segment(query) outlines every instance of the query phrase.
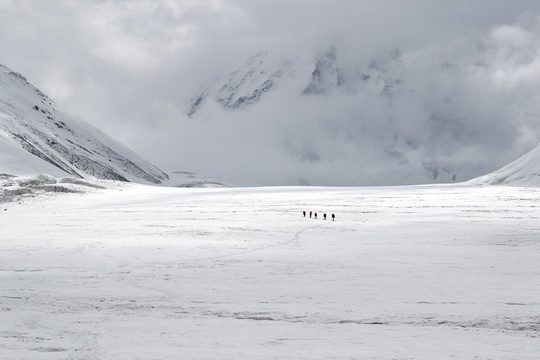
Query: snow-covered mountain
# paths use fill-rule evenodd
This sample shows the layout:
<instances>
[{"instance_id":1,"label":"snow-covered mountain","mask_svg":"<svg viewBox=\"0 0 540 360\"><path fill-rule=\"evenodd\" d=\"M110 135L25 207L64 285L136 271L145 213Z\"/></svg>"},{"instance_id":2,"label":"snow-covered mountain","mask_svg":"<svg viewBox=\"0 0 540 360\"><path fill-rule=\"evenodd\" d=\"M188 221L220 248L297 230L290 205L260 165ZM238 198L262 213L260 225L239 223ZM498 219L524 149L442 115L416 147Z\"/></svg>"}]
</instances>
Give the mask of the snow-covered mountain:
<instances>
[{"instance_id":1,"label":"snow-covered mountain","mask_svg":"<svg viewBox=\"0 0 540 360\"><path fill-rule=\"evenodd\" d=\"M260 52L249 59L240 67L229 74L225 79L217 79L201 86L201 88L196 92L191 101L188 113L190 117L196 114L198 110L206 104L209 99L213 99L224 108L229 109L235 109L250 105L255 104L278 83L283 76L291 72L294 63L291 61L284 61L278 64L271 63L268 59L268 52Z\"/></svg>"},{"instance_id":2,"label":"snow-covered mountain","mask_svg":"<svg viewBox=\"0 0 540 360\"><path fill-rule=\"evenodd\" d=\"M191 100L188 112L188 116L192 117L207 104L208 100L213 100L224 108L233 110L256 104L260 101L271 91L279 88L280 84L294 78L298 79L301 84L297 95L327 95L334 90L339 89L349 93L357 92L361 86L370 88L374 94L389 96L398 86L401 80L389 78L382 67L387 59L372 60L364 69L355 68L347 69L340 65L336 48L332 47L327 51L321 53L313 59L276 59L271 56L268 51L262 51L250 58L243 64L226 76L205 82L193 96ZM392 60L398 59L400 55L399 50L394 50L386 56Z\"/></svg>"},{"instance_id":3,"label":"snow-covered mountain","mask_svg":"<svg viewBox=\"0 0 540 360\"><path fill-rule=\"evenodd\" d=\"M18 175L33 175L43 173L59 176L69 176L83 178L92 177L103 179L159 184L168 179L168 175L107 135L88 124L75 120L62 111L51 99L31 84L20 74L0 65L0 173Z\"/></svg>"},{"instance_id":4,"label":"snow-covered mountain","mask_svg":"<svg viewBox=\"0 0 540 360\"><path fill-rule=\"evenodd\" d=\"M267 50L259 52L229 74L204 83L191 99L188 116L193 116L212 99L224 108L233 110L256 104L273 90L279 89L280 84L294 78L300 82L298 95L327 95L334 90L339 89L348 93L355 93L361 86L369 88L374 94L389 96L398 86L401 80L390 78L381 67L387 59L379 59L380 65L376 59L372 61L363 69L346 69L340 65L336 49L333 47L327 51L321 53L313 59L298 58L294 59L274 59ZM393 60L398 59L400 55L399 51L395 50L386 55Z\"/></svg>"},{"instance_id":5,"label":"snow-covered mountain","mask_svg":"<svg viewBox=\"0 0 540 360\"><path fill-rule=\"evenodd\" d=\"M518 159L498 170L492 173L479 177L468 182L468 184L477 185L503 185L526 186L540 186L540 143L538 146Z\"/></svg>"}]
</instances>

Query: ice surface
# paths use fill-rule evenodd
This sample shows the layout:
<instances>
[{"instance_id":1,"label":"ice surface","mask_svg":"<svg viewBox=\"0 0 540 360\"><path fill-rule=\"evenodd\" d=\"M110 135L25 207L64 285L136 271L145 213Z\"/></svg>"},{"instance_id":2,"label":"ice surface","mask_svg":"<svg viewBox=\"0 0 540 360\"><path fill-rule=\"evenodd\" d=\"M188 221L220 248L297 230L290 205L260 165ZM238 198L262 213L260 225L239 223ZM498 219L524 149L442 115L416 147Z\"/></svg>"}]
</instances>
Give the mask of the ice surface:
<instances>
[{"instance_id":1,"label":"ice surface","mask_svg":"<svg viewBox=\"0 0 540 360\"><path fill-rule=\"evenodd\" d=\"M0 359L437 359L538 359L540 328L540 188L443 186L376 188L285 188L179 189L112 183L105 189L90 188L89 193L47 194L3 204L0 213ZM319 212L319 220L302 217L302 210ZM336 221L322 220L322 213L336 214Z\"/></svg>"}]
</instances>

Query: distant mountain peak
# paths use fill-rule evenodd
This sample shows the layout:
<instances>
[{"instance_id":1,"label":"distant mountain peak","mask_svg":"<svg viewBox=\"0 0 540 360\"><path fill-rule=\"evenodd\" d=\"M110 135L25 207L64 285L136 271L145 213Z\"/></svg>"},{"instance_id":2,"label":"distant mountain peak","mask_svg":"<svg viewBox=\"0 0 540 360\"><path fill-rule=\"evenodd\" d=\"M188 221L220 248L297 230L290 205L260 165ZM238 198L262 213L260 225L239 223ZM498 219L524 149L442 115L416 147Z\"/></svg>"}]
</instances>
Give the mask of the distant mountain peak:
<instances>
[{"instance_id":1,"label":"distant mountain peak","mask_svg":"<svg viewBox=\"0 0 540 360\"><path fill-rule=\"evenodd\" d=\"M338 87L340 83L340 79L341 71L337 64L337 60L336 49L333 47L319 56L315 62L314 69L311 75L311 81L304 90L303 94L309 95L316 94L314 95L327 94L330 89Z\"/></svg>"},{"instance_id":2,"label":"distant mountain peak","mask_svg":"<svg viewBox=\"0 0 540 360\"><path fill-rule=\"evenodd\" d=\"M332 46L327 50L322 52L310 61L306 62L289 59L284 61L276 61L268 51L261 51L248 59L240 66L225 76L219 77L215 80L204 84L195 93L191 99L188 112L189 117L194 116L209 100L213 100L223 108L229 110L241 109L246 106L255 105L269 93L276 90L281 82L295 77L304 82L301 90L295 95L308 95L325 96L338 89L348 93L355 93L362 88L366 88L378 95L391 98L393 92L398 90L401 83L400 79L394 79L384 71L386 63L399 61L401 57L400 51L396 49L387 53L385 57L370 61L361 71L359 66L350 69L340 63L340 59L337 49Z\"/></svg>"},{"instance_id":3,"label":"distant mountain peak","mask_svg":"<svg viewBox=\"0 0 540 360\"><path fill-rule=\"evenodd\" d=\"M193 116L210 98L226 109L237 109L257 103L263 96L276 86L279 79L292 68L293 61L285 61L276 66L269 61L267 51L261 51L247 60L243 65L239 67L224 78L220 78L209 85L204 86L192 97L188 113L189 117Z\"/></svg>"}]
</instances>

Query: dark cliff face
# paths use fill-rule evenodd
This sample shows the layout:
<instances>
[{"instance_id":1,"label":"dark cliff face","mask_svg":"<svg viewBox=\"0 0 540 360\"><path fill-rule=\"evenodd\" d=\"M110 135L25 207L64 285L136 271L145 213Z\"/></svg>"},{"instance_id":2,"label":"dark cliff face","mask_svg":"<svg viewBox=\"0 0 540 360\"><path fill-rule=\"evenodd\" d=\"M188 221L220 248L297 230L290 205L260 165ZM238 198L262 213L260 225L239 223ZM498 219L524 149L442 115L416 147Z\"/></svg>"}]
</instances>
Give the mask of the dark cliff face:
<instances>
[{"instance_id":1,"label":"dark cliff face","mask_svg":"<svg viewBox=\"0 0 540 360\"><path fill-rule=\"evenodd\" d=\"M169 178L166 174L141 158L111 138L89 125L70 118L60 110L53 100L33 86L21 75L4 66L0 66L0 131L7 137L18 143L21 148L60 169L69 175L82 178L87 177L158 184Z\"/></svg>"}]
</instances>

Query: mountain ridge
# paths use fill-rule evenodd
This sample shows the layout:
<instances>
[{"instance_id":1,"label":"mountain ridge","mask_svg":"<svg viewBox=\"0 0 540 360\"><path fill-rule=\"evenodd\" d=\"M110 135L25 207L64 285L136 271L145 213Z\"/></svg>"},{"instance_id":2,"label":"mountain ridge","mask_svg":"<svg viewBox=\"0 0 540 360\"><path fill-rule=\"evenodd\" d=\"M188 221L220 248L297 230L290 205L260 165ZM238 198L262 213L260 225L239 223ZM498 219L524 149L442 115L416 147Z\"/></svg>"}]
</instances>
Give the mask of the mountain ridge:
<instances>
[{"instance_id":1,"label":"mountain ridge","mask_svg":"<svg viewBox=\"0 0 540 360\"><path fill-rule=\"evenodd\" d=\"M115 140L89 124L74 119L62 111L52 99L28 82L24 76L0 64L0 136L5 153L11 153L11 165L16 161L21 149L46 162L46 166L33 160L34 171L41 167L46 171L51 170L51 166L59 170L58 175L67 175L80 178L93 177L100 179L141 182L151 184L160 184L168 179L168 175ZM9 159L5 159L4 168ZM26 172L21 167L19 171Z\"/></svg>"}]
</instances>

